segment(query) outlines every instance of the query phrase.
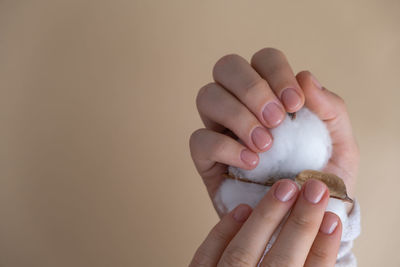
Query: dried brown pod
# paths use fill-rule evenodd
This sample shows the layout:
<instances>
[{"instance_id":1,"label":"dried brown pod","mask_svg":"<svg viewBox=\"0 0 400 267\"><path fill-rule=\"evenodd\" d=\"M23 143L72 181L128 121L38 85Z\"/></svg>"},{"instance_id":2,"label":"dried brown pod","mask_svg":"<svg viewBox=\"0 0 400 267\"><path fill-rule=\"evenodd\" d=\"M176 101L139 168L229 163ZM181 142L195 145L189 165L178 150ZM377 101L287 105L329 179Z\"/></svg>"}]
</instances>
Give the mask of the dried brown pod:
<instances>
[{"instance_id":1,"label":"dried brown pod","mask_svg":"<svg viewBox=\"0 0 400 267\"><path fill-rule=\"evenodd\" d=\"M275 182L279 181L271 177L268 181L267 181L263 183L254 181L246 178L235 177L233 174L229 173L225 173L224 175L223 173L223 177L230 179L236 180L241 182L250 183L256 184L264 186L272 186Z\"/></svg>"},{"instance_id":2,"label":"dried brown pod","mask_svg":"<svg viewBox=\"0 0 400 267\"><path fill-rule=\"evenodd\" d=\"M328 173L312 170L306 170L301 172L296 176L295 181L298 185L302 186L306 181L310 179L314 179L319 180L326 184L330 192L330 197L340 199L348 202L353 203L353 201L349 196L348 198L346 187L342 179L334 174Z\"/></svg>"},{"instance_id":3,"label":"dried brown pod","mask_svg":"<svg viewBox=\"0 0 400 267\"><path fill-rule=\"evenodd\" d=\"M312 170L306 170L299 173L295 178L295 182L301 187L306 181L310 179L314 179L319 180L326 184L330 192L330 197L339 199L348 202L353 203L353 201L349 196L348 198L346 187L342 179L334 174L328 173ZM222 175L226 178L236 180L241 182L250 183L256 184L264 186L272 186L276 182L280 179L271 178L264 182L257 182L247 178L241 178L234 175L230 173L226 173Z\"/></svg>"}]
</instances>

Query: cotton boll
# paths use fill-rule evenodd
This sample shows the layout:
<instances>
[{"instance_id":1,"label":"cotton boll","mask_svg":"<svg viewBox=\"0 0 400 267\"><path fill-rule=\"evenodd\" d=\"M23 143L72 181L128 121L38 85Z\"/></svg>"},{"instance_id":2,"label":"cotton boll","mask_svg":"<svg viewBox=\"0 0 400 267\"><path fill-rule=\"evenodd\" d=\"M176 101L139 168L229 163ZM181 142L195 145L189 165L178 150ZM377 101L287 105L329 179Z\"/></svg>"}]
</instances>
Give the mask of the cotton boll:
<instances>
[{"instance_id":1,"label":"cotton boll","mask_svg":"<svg viewBox=\"0 0 400 267\"><path fill-rule=\"evenodd\" d=\"M306 169L321 170L327 163L331 155L332 146L329 133L325 125L316 115L306 108L302 108L297 114L295 120L286 115L285 121L276 128L270 130L273 137L273 143L271 149L259 155L260 159L258 166L252 170L246 170L230 166L228 171L237 177L246 178L258 182L265 182L271 178L292 178L300 172Z\"/></svg>"},{"instance_id":2,"label":"cotton boll","mask_svg":"<svg viewBox=\"0 0 400 267\"><path fill-rule=\"evenodd\" d=\"M263 153L259 154L260 160L258 166L252 170L246 170L231 166L228 171L236 177L243 178L256 182L262 183L267 181L271 178L294 178L297 174L306 169L317 170L322 170L330 158L332 149L332 145L329 133L324 123L313 113L305 107L297 112L295 119L291 119L288 115L285 120L276 128L270 130L274 140L271 149ZM215 197L215 202L219 210L224 213L231 211L239 204L244 203L250 205L253 209L270 188L262 185L238 181L230 179L226 179L221 185ZM335 213L341 218L343 225L347 219L344 203L339 200L331 198L328 205L327 210Z\"/></svg>"}]
</instances>

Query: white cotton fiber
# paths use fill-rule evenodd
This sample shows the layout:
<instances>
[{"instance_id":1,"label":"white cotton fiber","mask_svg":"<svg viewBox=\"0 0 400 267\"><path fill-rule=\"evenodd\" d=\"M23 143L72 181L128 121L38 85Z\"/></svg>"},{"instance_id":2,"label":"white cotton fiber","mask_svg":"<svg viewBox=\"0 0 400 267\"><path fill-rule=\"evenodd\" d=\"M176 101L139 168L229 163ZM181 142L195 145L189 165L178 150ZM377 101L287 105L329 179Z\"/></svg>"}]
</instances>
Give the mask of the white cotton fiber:
<instances>
[{"instance_id":1,"label":"white cotton fiber","mask_svg":"<svg viewBox=\"0 0 400 267\"><path fill-rule=\"evenodd\" d=\"M256 206L263 196L267 193L270 188L269 186L265 186L252 183L243 182L236 180L230 179L226 179L220 187L218 193L216 197L217 208L224 213L226 213L232 210L237 206L242 203L247 204L253 208Z\"/></svg>"},{"instance_id":2,"label":"white cotton fiber","mask_svg":"<svg viewBox=\"0 0 400 267\"><path fill-rule=\"evenodd\" d=\"M245 178L257 182L265 182L271 178L293 178L300 172L307 169L316 170L322 170L327 163L331 155L332 147L331 139L328 131L324 123L313 113L305 107L296 113L296 119L291 119L288 115L285 119L283 123L276 128L271 130L273 138L273 143L271 149L263 153L259 154L260 158L258 166L252 170L246 170L230 166L228 171L236 177ZM221 185L216 195L215 200L218 209L223 213L231 211L239 204L244 203L250 205L253 209L270 188L266 186L245 182L230 179L226 179ZM341 219L345 224L346 216L345 207L343 202L339 200L330 198L327 210L336 213Z\"/></svg>"},{"instance_id":3,"label":"white cotton fiber","mask_svg":"<svg viewBox=\"0 0 400 267\"><path fill-rule=\"evenodd\" d=\"M307 169L320 170L325 166L331 155L331 141L329 133L325 125L316 115L306 108L302 108L297 114L295 119L291 119L288 115L283 123L276 128L270 130L273 137L273 143L271 149L263 153L259 154L260 158L260 162L256 168L252 170L245 170L234 167L229 167L229 172L238 177L250 179L259 182L265 182L270 178L293 178L300 172Z\"/></svg>"}]
</instances>

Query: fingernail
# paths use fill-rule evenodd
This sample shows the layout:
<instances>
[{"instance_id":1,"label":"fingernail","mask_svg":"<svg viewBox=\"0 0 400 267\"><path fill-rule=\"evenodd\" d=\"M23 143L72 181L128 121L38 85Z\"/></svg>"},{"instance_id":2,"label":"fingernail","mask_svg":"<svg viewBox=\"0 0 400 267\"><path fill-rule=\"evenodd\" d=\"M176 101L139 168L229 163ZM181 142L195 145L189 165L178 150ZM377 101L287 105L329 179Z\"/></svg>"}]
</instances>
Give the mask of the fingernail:
<instances>
[{"instance_id":1,"label":"fingernail","mask_svg":"<svg viewBox=\"0 0 400 267\"><path fill-rule=\"evenodd\" d=\"M299 94L292 88L288 88L284 90L281 96L283 102L287 110L294 110L299 106L301 105L301 98Z\"/></svg>"},{"instance_id":2,"label":"fingernail","mask_svg":"<svg viewBox=\"0 0 400 267\"><path fill-rule=\"evenodd\" d=\"M332 234L335 230L338 224L338 217L332 213L328 212L326 212L324 216L323 220L320 227L320 231L326 234Z\"/></svg>"},{"instance_id":3,"label":"fingernail","mask_svg":"<svg viewBox=\"0 0 400 267\"><path fill-rule=\"evenodd\" d=\"M251 213L252 209L247 205L242 205L242 204L235 208L235 209L232 216L236 221L241 223L247 220L247 219Z\"/></svg>"},{"instance_id":4,"label":"fingernail","mask_svg":"<svg viewBox=\"0 0 400 267\"><path fill-rule=\"evenodd\" d=\"M295 194L297 190L297 187L292 183L288 181L282 181L284 182L280 182L275 190L274 194L276 198L283 202L286 202L292 198Z\"/></svg>"},{"instance_id":5,"label":"fingernail","mask_svg":"<svg viewBox=\"0 0 400 267\"><path fill-rule=\"evenodd\" d=\"M276 102L269 102L264 108L263 112L262 112L264 120L269 124L267 125L273 127L276 126L284 119L285 115L284 111L280 107Z\"/></svg>"},{"instance_id":6,"label":"fingernail","mask_svg":"<svg viewBox=\"0 0 400 267\"><path fill-rule=\"evenodd\" d=\"M253 166L257 164L258 160L258 156L254 153L246 149L243 149L241 153L241 160L247 164L251 166Z\"/></svg>"},{"instance_id":7,"label":"fingernail","mask_svg":"<svg viewBox=\"0 0 400 267\"><path fill-rule=\"evenodd\" d=\"M272 140L270 135L267 131L267 130L261 127L258 127L254 129L252 133L252 138L253 142L257 147L258 149L262 150L266 149L271 142Z\"/></svg>"},{"instance_id":8,"label":"fingernail","mask_svg":"<svg viewBox=\"0 0 400 267\"><path fill-rule=\"evenodd\" d=\"M322 86L319 82L312 73L311 75L311 79L314 84L317 88L322 89Z\"/></svg>"},{"instance_id":9,"label":"fingernail","mask_svg":"<svg viewBox=\"0 0 400 267\"><path fill-rule=\"evenodd\" d=\"M326 187L322 182L315 180L312 179L307 182L306 182L304 191L305 199L314 204L317 204L322 198L326 190Z\"/></svg>"}]
</instances>

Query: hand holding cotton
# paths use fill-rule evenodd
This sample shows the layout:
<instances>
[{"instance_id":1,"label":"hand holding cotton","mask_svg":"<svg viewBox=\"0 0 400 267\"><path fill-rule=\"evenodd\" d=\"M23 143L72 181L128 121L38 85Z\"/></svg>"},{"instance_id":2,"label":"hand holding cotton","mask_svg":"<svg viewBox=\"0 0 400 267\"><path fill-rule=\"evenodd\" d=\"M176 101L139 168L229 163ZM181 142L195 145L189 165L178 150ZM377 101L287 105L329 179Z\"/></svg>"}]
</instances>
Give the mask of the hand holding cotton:
<instances>
[{"instance_id":1,"label":"hand holding cotton","mask_svg":"<svg viewBox=\"0 0 400 267\"><path fill-rule=\"evenodd\" d=\"M260 160L256 168L252 170L246 170L231 166L228 169L229 174L237 178L242 178L251 181L250 183L238 180L230 179L226 179L221 185L216 195L215 200L218 209L223 213L229 212L241 203L247 204L254 208L261 199L270 188L269 186L259 185L271 179L278 179L289 178L294 179L297 174L308 169L321 171L326 165L331 157L332 149L332 142L328 131L324 123L313 113L308 109L304 107L297 112L295 120L289 116L276 128L270 130L273 137L273 146L267 151L259 154ZM336 213L342 221L343 226L347 218L346 210L344 204L341 200L330 198L328 206L326 210Z\"/></svg>"}]
</instances>

